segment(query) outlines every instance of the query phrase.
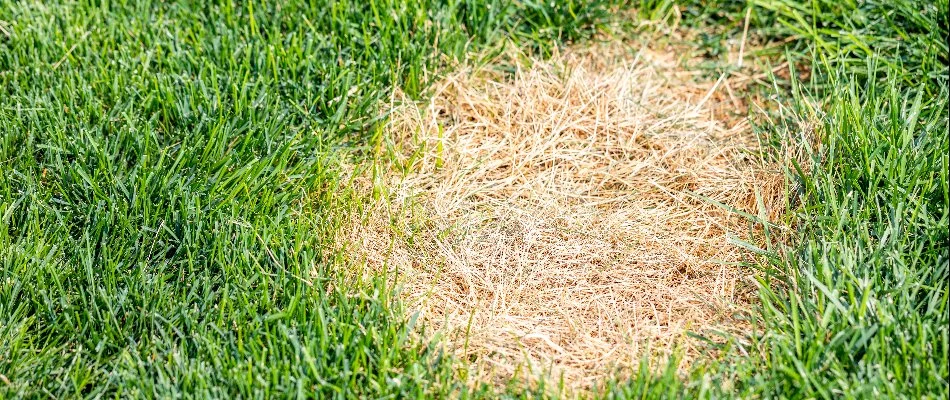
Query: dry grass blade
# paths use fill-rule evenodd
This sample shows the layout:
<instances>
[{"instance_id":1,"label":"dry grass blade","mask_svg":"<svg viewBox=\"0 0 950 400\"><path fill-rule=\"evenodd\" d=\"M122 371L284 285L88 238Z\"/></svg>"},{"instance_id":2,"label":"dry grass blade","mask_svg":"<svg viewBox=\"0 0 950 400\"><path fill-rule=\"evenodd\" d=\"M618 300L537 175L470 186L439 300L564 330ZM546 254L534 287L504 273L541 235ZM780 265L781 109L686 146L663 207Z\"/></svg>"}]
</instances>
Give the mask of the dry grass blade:
<instances>
[{"instance_id":1,"label":"dry grass blade","mask_svg":"<svg viewBox=\"0 0 950 400\"><path fill-rule=\"evenodd\" d=\"M587 50L575 50L547 62L537 61L506 76L494 71L463 71L445 80L430 103L423 107L395 102L389 135L398 156L394 164L409 166L410 174L387 172L383 179L391 191L388 202L355 219L344 240L373 270L397 270L405 301L431 325L445 333L459 355L475 360L473 380L503 381L526 369L562 375L570 388L587 389L616 368L635 364L650 345L654 356L666 355L676 346L683 348L687 359L696 356L698 344L686 339L685 332L709 329L738 329L731 315L749 303L749 286L742 281L752 273L736 266L752 255L728 241L728 236L749 237L749 222L692 194L758 215L755 190L763 191L767 208L777 209L782 178L751 155L757 143L746 123L731 126L714 116L726 99L710 98L712 82L695 83L694 75L678 66L670 55L643 49L632 55L624 45L615 43Z\"/></svg>"}]
</instances>

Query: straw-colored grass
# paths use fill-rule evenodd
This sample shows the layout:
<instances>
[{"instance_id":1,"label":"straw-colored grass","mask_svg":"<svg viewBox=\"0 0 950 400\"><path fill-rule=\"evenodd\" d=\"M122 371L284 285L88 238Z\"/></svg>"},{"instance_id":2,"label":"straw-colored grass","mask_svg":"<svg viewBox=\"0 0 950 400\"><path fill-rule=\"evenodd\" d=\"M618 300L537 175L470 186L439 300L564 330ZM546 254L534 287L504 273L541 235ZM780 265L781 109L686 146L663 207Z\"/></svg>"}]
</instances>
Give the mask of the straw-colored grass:
<instances>
[{"instance_id":1,"label":"straw-colored grass","mask_svg":"<svg viewBox=\"0 0 950 400\"><path fill-rule=\"evenodd\" d=\"M516 375L530 380L536 373L551 373L572 388L588 388L621 367L635 365L643 356L663 356L680 347L687 362L698 354L699 343L685 335L687 331L743 329L735 316L749 304L752 271L739 265L752 257L729 238L750 238L751 222L707 200L752 213L776 209L783 178L758 161L756 139L746 123L723 120L722 108L732 102L714 89L715 82L697 82L698 75L683 69L671 54L612 43L571 52L502 73L490 68L462 70L437 85L434 97L423 106L394 101L385 144L394 151L377 164L377 188L387 188L379 205L356 217L343 238L353 258L377 272L389 271L403 287L401 294L411 312L419 312L430 334L439 332L457 355L472 362L472 381L503 381Z\"/></svg>"}]
</instances>

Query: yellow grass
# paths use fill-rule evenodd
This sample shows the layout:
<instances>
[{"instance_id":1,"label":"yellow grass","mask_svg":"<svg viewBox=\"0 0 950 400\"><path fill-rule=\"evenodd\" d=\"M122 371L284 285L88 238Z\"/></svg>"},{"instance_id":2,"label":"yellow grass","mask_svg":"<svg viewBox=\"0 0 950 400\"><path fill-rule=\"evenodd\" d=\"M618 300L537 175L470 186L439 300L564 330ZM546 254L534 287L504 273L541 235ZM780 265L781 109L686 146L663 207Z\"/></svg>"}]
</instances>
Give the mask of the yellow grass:
<instances>
[{"instance_id":1,"label":"yellow grass","mask_svg":"<svg viewBox=\"0 0 950 400\"><path fill-rule=\"evenodd\" d=\"M731 242L730 237L749 239L750 222L702 198L755 214L760 212L755 192L759 190L766 211L778 210L783 178L756 158L757 143L747 124L726 119L722 110L735 104L719 91L722 81L697 82L698 75L679 66L671 52L633 49L619 42L561 54L548 61L534 60L507 74L490 69L463 69L437 85L434 97L426 104L405 103L395 94L386 140L396 157L381 157L375 175L378 188L388 188L378 205L354 217L341 239L355 263L364 263L374 272L390 271L403 287L402 296L411 312L419 312L430 334L441 333L453 352L471 363L472 382L502 382L516 375L529 380L540 373L551 373L573 389L587 389L618 369L636 364L644 356L663 357L679 346L688 362L698 354L698 343L684 334L688 331L744 329L733 316L749 305L752 271L739 265L753 256ZM369 189L372 176L364 173L363 186Z\"/></svg>"}]
</instances>

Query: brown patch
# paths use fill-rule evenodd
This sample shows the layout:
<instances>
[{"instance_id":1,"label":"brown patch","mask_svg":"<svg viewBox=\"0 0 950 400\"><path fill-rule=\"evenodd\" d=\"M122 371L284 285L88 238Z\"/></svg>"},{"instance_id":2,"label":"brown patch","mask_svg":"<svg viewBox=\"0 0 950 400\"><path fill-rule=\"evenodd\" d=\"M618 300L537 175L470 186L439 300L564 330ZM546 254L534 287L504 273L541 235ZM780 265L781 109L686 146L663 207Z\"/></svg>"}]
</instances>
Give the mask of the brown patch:
<instances>
[{"instance_id":1,"label":"brown patch","mask_svg":"<svg viewBox=\"0 0 950 400\"><path fill-rule=\"evenodd\" d=\"M749 305L751 285L745 282L752 272L737 265L753 256L730 241L730 236L749 239L751 222L705 199L754 214L767 213L774 221L785 192L781 174L766 168L755 155L758 144L745 121L731 124L717 117L731 101L721 95L713 96L715 82L696 83L694 74L679 67L674 55L612 43L539 61L506 75L490 70L464 70L444 80L429 103L422 106L394 103L386 141L391 157L381 157L374 174L362 174L362 187L388 191L374 208L354 217L341 238L354 262L364 263L375 273L391 271L403 287L402 296L411 311L420 313L431 333L440 332L456 355L473 361L468 375L474 382L503 381L518 376L531 380L540 371L562 377L570 389L587 389L621 368L635 366L643 356L663 357L679 346L688 362L698 354L699 345L684 334L709 329L742 329L732 315Z\"/></svg>"}]
</instances>

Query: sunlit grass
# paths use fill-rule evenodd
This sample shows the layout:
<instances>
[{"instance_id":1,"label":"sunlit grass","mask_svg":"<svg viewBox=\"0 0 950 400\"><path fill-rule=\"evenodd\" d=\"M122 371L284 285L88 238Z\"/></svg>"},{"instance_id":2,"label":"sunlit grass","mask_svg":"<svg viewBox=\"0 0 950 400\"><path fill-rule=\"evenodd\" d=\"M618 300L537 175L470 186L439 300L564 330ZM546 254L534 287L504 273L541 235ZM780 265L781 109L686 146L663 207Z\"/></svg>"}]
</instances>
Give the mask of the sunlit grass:
<instances>
[{"instance_id":1,"label":"sunlit grass","mask_svg":"<svg viewBox=\"0 0 950 400\"><path fill-rule=\"evenodd\" d=\"M468 393L454 372L455 361L413 335L413 320L404 316L383 277L358 282L339 273L340 255L326 250L343 212L358 205L341 181L341 159L362 157L381 120L378 103L395 86L417 99L425 96L429 83L453 64L509 38L542 56L567 43L587 40L611 23L631 23L632 15L673 19L711 32L698 46L714 46L742 29L749 6L753 36L785 41L781 55L810 68L810 78L801 82L775 77L775 87L765 89L778 109L758 129L776 147L801 144L802 131L814 132L821 146L810 148L811 166L788 165L799 205L788 213L799 229L789 242L768 247L770 277L761 279L762 308L752 314L762 334L730 341L719 358L684 376L645 364L632 380L611 383L602 394L617 397L746 396L771 397L946 397L948 388L948 213L948 5L946 1L795 1L634 2L639 14L617 12L619 2L395 1L178 1L0 1L0 397L370 397L440 397ZM542 396L544 389L526 392L512 382L511 396Z\"/></svg>"}]
</instances>

